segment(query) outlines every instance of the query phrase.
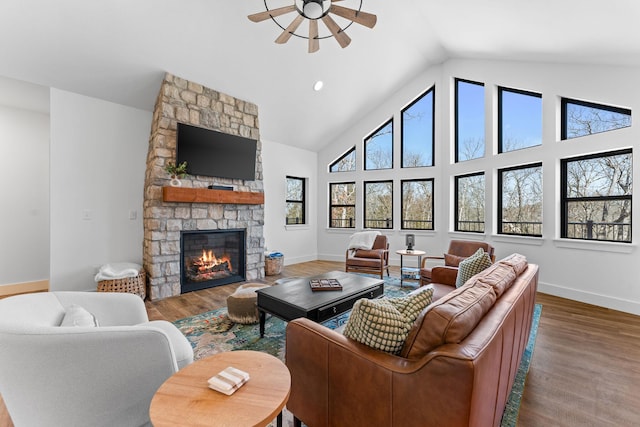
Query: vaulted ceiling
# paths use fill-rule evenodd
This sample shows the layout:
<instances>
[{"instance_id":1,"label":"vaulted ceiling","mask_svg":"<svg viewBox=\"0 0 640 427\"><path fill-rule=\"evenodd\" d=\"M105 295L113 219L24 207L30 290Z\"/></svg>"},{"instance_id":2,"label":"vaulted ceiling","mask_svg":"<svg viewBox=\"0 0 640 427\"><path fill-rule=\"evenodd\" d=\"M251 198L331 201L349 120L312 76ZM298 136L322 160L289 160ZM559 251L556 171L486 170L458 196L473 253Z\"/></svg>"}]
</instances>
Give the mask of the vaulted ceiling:
<instances>
[{"instance_id":1,"label":"vaulted ceiling","mask_svg":"<svg viewBox=\"0 0 640 427\"><path fill-rule=\"evenodd\" d=\"M294 0L6 0L0 1L0 76L28 81L151 111L165 71L259 105L262 139L318 151L352 123L427 68L452 58L477 58L543 62L640 66L640 3L636 0L537 0L362 0L362 9L379 17L373 30L356 24L346 29L352 44L343 50L333 38L321 39L319 52L307 54L307 40L293 36L285 45L273 43L283 30L270 20L255 24L247 19L247 15L269 9L292 4ZM358 9L361 0L343 0L339 5ZM296 17L294 12L277 19L285 27ZM324 81L324 89L316 93L311 86L318 80ZM321 36L329 33L321 24Z\"/></svg>"}]
</instances>

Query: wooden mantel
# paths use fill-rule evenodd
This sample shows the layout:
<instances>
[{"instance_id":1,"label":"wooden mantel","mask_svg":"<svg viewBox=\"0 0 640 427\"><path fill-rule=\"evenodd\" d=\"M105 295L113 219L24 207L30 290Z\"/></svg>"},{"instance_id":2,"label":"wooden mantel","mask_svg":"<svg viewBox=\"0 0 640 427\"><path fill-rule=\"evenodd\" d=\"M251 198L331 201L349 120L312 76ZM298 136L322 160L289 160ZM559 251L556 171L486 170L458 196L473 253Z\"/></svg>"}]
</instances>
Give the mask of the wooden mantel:
<instances>
[{"instance_id":1,"label":"wooden mantel","mask_svg":"<svg viewBox=\"0 0 640 427\"><path fill-rule=\"evenodd\" d=\"M163 187L163 201L168 202L199 203L234 204L249 204L251 205L264 204L264 192L252 192L220 190L201 188L175 187Z\"/></svg>"}]
</instances>

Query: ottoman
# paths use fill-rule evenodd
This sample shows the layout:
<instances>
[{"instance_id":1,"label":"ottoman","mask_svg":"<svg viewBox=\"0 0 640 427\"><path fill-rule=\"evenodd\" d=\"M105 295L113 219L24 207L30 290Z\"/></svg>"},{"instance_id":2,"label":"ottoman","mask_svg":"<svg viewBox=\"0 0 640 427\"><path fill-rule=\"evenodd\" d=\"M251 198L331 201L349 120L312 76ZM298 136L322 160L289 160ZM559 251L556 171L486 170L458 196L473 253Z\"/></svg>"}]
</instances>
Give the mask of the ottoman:
<instances>
[{"instance_id":1,"label":"ottoman","mask_svg":"<svg viewBox=\"0 0 640 427\"><path fill-rule=\"evenodd\" d=\"M234 293L230 295L227 299L228 316L231 321L242 324L254 324L259 322L259 316L257 306L257 297L255 290L270 286L262 283L247 283L238 287Z\"/></svg>"}]
</instances>

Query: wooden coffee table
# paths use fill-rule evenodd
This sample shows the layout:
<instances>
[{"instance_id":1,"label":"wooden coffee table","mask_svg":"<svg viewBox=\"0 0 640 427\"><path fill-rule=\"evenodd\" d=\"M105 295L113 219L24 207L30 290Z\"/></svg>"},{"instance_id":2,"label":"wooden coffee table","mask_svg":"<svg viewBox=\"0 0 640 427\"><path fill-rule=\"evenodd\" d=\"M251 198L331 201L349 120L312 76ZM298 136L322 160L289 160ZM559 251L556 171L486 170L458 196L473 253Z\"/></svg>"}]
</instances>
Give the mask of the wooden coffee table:
<instances>
[{"instance_id":1,"label":"wooden coffee table","mask_svg":"<svg viewBox=\"0 0 640 427\"><path fill-rule=\"evenodd\" d=\"M257 306L260 316L260 337L264 336L264 331L266 312L287 321L302 317L318 322L322 322L350 310L358 299L365 298L376 298L384 294L384 281L378 278L373 278L361 275L337 271L333 271L321 275L308 277L292 280L282 284L257 290ZM309 285L309 279L337 279L344 288L340 291L312 291Z\"/></svg>"},{"instance_id":2,"label":"wooden coffee table","mask_svg":"<svg viewBox=\"0 0 640 427\"><path fill-rule=\"evenodd\" d=\"M275 357L265 353L253 351L232 351L217 354L197 361L183 368L167 379L154 395L150 407L150 418L154 427L197 426L267 426L275 417L279 427L282 425L282 411L289 397L291 380L290 374L285 364ZM230 366L249 373L250 380L230 396L208 388L208 379Z\"/></svg>"}]
</instances>

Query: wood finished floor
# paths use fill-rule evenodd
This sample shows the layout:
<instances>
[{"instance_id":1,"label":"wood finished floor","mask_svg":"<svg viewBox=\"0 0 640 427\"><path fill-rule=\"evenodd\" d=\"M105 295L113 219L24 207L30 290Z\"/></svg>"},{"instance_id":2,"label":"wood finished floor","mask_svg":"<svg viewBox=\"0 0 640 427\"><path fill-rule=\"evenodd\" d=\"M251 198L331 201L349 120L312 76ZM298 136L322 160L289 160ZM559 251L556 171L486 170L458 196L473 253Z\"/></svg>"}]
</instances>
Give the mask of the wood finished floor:
<instances>
[{"instance_id":1,"label":"wood finished floor","mask_svg":"<svg viewBox=\"0 0 640 427\"><path fill-rule=\"evenodd\" d=\"M519 415L518 427L561 426L631 426L640 425L640 317L539 293L536 301L543 306L534 353L526 383ZM172 321L227 305L225 298L235 290L236 284L186 294L146 304L150 319L163 319ZM265 282L272 283L279 278L311 275L333 270L342 270L344 264L337 262L315 261L285 267L281 275L267 277ZM0 427L9 427L13 426L4 406L0 399ZM392 268L391 274L398 276L398 268Z\"/></svg>"}]
</instances>

